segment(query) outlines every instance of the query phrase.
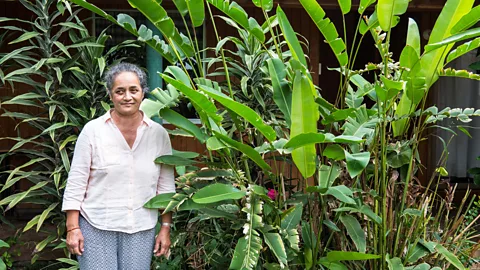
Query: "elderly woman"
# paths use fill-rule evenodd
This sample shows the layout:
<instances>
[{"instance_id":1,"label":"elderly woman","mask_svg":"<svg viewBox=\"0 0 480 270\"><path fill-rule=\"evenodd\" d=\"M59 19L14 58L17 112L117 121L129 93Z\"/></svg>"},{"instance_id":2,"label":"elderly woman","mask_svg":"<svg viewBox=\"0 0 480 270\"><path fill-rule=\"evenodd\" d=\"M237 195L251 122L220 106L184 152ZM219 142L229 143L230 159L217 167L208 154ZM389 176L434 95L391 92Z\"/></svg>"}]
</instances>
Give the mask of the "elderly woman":
<instances>
[{"instance_id":1,"label":"elderly woman","mask_svg":"<svg viewBox=\"0 0 480 270\"><path fill-rule=\"evenodd\" d=\"M175 192L173 168L153 163L155 158L172 152L169 136L163 127L149 119L139 108L147 88L145 73L134 64L121 63L110 68L105 76L107 90L114 108L102 116L88 123L83 129L78 138L64 196L62 210L66 212L67 247L71 253L77 255L81 270L136 269L150 269L152 250L155 256L165 255L169 254L171 213L162 215L161 230L155 238L155 228L158 218L158 211L144 208L144 204L157 194Z\"/></svg>"}]
</instances>

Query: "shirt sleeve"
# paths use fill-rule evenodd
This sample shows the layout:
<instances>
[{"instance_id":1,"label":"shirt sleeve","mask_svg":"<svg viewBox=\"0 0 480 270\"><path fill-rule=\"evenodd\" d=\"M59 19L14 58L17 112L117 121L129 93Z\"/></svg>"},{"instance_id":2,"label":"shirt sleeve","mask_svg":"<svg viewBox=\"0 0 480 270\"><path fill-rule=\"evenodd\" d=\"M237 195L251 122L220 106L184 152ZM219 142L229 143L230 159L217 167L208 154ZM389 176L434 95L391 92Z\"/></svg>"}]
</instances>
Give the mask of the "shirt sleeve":
<instances>
[{"instance_id":1,"label":"shirt sleeve","mask_svg":"<svg viewBox=\"0 0 480 270\"><path fill-rule=\"evenodd\" d=\"M157 189L156 194L175 193L175 185L174 170L173 166L168 165L164 164L161 164L160 169L160 173L157 185ZM163 128L162 132L162 136L163 145L159 155L172 155L172 149L170 139L168 133Z\"/></svg>"},{"instance_id":2,"label":"shirt sleeve","mask_svg":"<svg viewBox=\"0 0 480 270\"><path fill-rule=\"evenodd\" d=\"M66 186L63 198L62 211L71 210L80 210L81 203L83 202L86 192L89 177L92 158L92 146L88 134L88 126L85 126L78 138L76 143L70 171L68 177Z\"/></svg>"}]
</instances>

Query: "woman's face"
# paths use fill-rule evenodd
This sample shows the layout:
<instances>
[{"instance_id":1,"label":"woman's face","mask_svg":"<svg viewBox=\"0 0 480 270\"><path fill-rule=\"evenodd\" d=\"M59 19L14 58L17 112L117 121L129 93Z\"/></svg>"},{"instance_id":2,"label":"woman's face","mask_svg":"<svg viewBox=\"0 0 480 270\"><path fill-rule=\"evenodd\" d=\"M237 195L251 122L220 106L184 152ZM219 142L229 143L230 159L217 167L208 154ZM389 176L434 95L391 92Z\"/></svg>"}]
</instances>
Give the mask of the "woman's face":
<instances>
[{"instance_id":1,"label":"woman's face","mask_svg":"<svg viewBox=\"0 0 480 270\"><path fill-rule=\"evenodd\" d=\"M141 87L140 82L136 74L132 72L122 72L116 76L111 92L110 96L113 103L116 113L126 116L136 114L139 110L139 108L144 96L143 91Z\"/></svg>"}]
</instances>

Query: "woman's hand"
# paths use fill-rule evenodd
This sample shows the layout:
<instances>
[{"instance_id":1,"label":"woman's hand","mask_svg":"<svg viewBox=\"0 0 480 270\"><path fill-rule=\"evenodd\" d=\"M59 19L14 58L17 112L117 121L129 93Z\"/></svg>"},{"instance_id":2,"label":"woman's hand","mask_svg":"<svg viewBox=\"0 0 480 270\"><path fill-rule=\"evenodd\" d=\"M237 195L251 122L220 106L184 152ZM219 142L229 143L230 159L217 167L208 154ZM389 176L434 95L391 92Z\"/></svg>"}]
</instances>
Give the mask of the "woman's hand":
<instances>
[{"instance_id":1,"label":"woman's hand","mask_svg":"<svg viewBox=\"0 0 480 270\"><path fill-rule=\"evenodd\" d=\"M168 258L170 254L170 247L171 243L170 236L170 227L166 226L162 226L160 231L158 235L156 237L154 250L153 252L155 256L159 256L163 255Z\"/></svg>"},{"instance_id":2,"label":"woman's hand","mask_svg":"<svg viewBox=\"0 0 480 270\"><path fill-rule=\"evenodd\" d=\"M67 233L66 244L68 249L71 254L79 255L83 255L82 254L84 250L84 238L82 233L80 229L79 228L71 231Z\"/></svg>"}]
</instances>

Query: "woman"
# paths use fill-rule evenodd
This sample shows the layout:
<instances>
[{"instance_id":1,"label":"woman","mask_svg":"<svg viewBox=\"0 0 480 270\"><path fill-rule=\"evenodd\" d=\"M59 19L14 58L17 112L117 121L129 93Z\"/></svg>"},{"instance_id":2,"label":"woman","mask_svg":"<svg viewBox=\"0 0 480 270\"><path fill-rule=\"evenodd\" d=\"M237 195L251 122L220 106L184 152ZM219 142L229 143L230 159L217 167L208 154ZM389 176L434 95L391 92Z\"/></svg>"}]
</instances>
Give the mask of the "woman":
<instances>
[{"instance_id":1,"label":"woman","mask_svg":"<svg viewBox=\"0 0 480 270\"><path fill-rule=\"evenodd\" d=\"M147 88L145 73L134 64L121 63L110 68L105 76L107 90L114 107L104 115L87 123L78 138L64 195L62 211L66 211L67 249L77 256L81 270L134 269L150 269L152 250L155 256L168 255L170 244L171 213L162 215L162 225L159 233L155 238L155 228L158 218L158 211L144 208L144 204L157 194L175 192L173 167L155 164L154 159L159 156L171 154L172 150L168 134L165 129L148 118L139 108Z\"/></svg>"}]
</instances>

